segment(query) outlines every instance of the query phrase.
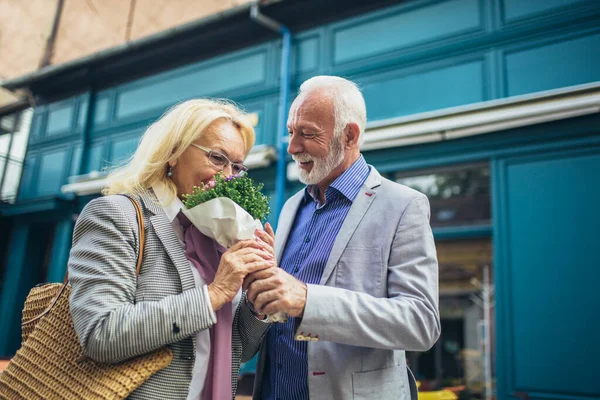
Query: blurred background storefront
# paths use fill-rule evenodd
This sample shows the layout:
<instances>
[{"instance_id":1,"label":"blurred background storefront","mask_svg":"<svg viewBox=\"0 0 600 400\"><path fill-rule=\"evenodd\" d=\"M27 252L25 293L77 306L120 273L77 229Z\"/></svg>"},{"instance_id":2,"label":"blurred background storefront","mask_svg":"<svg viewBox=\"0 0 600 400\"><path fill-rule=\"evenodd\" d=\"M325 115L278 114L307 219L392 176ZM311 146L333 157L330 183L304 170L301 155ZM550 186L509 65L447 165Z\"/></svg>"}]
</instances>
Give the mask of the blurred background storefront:
<instances>
[{"instance_id":1,"label":"blurred background storefront","mask_svg":"<svg viewBox=\"0 0 600 400\"><path fill-rule=\"evenodd\" d=\"M600 4L595 0L345 0L228 1L80 0L0 0L0 283L0 358L10 358L20 345L20 310L29 289L40 282L63 280L74 221L87 202L100 194L106 169L131 155L144 129L174 103L198 96L231 98L252 113L258 141L247 161L253 177L263 182L275 209L300 186L291 159L280 156L284 147L281 106L287 107L301 81L321 73L345 76L359 83L366 98L369 122L362 154L386 177L428 194L440 266L441 339L428 353L408 353L409 363L425 390L459 386L464 398L590 399L600 397L600 384L597 374L600 351L593 340L600 335L600 323L593 316L600 303L594 284L600 279L598 258L600 177ZM252 373L251 362L241 372Z\"/></svg>"}]
</instances>

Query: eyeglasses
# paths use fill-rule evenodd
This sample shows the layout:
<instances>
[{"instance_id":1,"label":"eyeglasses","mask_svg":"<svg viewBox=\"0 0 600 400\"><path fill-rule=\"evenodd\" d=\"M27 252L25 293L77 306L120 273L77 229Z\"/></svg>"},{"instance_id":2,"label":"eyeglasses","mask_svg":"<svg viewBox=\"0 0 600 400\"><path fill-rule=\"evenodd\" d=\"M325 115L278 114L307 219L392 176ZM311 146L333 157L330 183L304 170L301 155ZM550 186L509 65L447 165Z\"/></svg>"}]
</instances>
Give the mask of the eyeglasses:
<instances>
[{"instance_id":1,"label":"eyeglasses","mask_svg":"<svg viewBox=\"0 0 600 400\"><path fill-rule=\"evenodd\" d=\"M236 163L232 162L229 158L220 152L206 147L191 143L191 145L200 149L207 153L208 158L210 163L215 167L222 171L230 165L232 166L232 172L236 175L243 175L249 170L246 166L240 163Z\"/></svg>"}]
</instances>

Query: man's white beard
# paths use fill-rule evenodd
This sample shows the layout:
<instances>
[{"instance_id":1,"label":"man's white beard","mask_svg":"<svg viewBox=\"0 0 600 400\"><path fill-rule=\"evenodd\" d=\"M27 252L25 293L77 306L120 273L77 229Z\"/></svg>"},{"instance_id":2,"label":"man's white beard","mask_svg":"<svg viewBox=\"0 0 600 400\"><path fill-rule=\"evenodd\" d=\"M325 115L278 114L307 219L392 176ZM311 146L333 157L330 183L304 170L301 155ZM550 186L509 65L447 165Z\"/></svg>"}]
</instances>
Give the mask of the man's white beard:
<instances>
[{"instance_id":1,"label":"man's white beard","mask_svg":"<svg viewBox=\"0 0 600 400\"><path fill-rule=\"evenodd\" d=\"M328 155L319 158L310 156L309 154L305 153L294 155L293 158L296 162L304 162L313 161L313 166L309 173L299 168L299 181L307 185L313 185L317 184L323 180L336 168L341 164L344 158L344 149L342 143L342 135L339 137L334 137L332 141Z\"/></svg>"}]
</instances>

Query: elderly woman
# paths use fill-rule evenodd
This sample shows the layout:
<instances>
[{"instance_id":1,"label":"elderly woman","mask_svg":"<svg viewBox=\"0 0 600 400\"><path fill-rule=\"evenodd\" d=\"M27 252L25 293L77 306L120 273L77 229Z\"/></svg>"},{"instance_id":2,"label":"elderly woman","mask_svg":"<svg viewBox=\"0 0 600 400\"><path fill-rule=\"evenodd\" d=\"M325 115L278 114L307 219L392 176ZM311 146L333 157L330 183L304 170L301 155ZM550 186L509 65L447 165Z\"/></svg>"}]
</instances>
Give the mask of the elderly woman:
<instances>
[{"instance_id":1,"label":"elderly woman","mask_svg":"<svg viewBox=\"0 0 600 400\"><path fill-rule=\"evenodd\" d=\"M239 242L226 251L211 239L204 237L203 251L193 263L185 243L188 236L180 215L182 194L191 193L193 187L211 182L219 171L228 177L246 171L243 160L254 143L254 132L243 114L232 104L199 98L175 106L145 132L135 153L128 163L111 174L103 197L91 201L79 216L75 228L68 272L72 287L70 305L76 332L87 356L100 362L115 363L170 345L175 357L169 366L152 376L129 397L135 399L226 399L235 396L239 366L254 354L267 328L240 297L242 283L247 274L273 266L273 231L267 226L268 234L259 233L259 240ZM145 225L145 249L140 273L136 278L136 264L139 241L135 207L126 197L117 194L127 194L137 199L142 208Z\"/></svg>"}]
</instances>

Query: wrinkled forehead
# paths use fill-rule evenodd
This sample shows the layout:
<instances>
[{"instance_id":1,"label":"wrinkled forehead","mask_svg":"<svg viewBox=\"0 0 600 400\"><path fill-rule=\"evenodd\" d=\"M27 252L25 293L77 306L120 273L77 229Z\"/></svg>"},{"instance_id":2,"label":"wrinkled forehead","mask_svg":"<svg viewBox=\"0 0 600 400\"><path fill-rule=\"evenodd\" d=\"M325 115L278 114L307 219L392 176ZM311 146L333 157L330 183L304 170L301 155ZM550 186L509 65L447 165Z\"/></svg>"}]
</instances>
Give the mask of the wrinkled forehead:
<instances>
[{"instance_id":1,"label":"wrinkled forehead","mask_svg":"<svg viewBox=\"0 0 600 400\"><path fill-rule=\"evenodd\" d=\"M331 98L326 92L320 91L314 91L307 94L302 94L295 99L290 108L288 119L288 128L295 127L306 122L311 122L320 125L333 125L334 121L334 115L333 102Z\"/></svg>"}]
</instances>

